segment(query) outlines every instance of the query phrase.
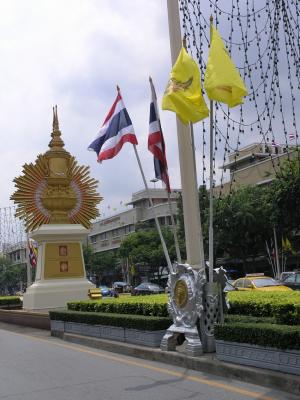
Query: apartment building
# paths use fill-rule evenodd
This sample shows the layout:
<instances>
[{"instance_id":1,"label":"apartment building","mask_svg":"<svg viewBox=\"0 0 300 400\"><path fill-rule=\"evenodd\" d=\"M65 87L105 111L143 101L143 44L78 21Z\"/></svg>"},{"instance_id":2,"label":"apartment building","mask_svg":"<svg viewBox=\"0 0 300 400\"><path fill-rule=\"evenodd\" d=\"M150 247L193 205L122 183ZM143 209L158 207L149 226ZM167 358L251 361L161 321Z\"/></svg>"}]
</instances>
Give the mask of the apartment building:
<instances>
[{"instance_id":1,"label":"apartment building","mask_svg":"<svg viewBox=\"0 0 300 400\"><path fill-rule=\"evenodd\" d=\"M161 226L171 226L171 216L167 193L165 189L159 189L153 188L148 190L153 202L153 209L149 203L149 199L146 190L142 190L132 194L132 199L128 204L132 208L107 218L102 218L93 223L91 231L89 235L89 242L96 253L102 252L119 248L123 239L128 235L135 231L137 222L143 222L154 221L154 215L158 217ZM177 198L182 190L172 190L170 196L172 213L175 217L177 213Z\"/></svg>"},{"instance_id":2,"label":"apartment building","mask_svg":"<svg viewBox=\"0 0 300 400\"><path fill-rule=\"evenodd\" d=\"M21 241L15 244L3 244L3 253L7 259L11 260L10 261L13 265L18 264L26 264L27 262L27 242L25 241Z\"/></svg>"},{"instance_id":3,"label":"apartment building","mask_svg":"<svg viewBox=\"0 0 300 400\"><path fill-rule=\"evenodd\" d=\"M230 174L230 179L229 181L215 187L215 193L218 194L220 190L223 196L229 193L230 189L238 188L243 186L260 185L268 184L275 178L276 174L280 169L284 162L289 159L293 159L297 154L295 150L295 146L289 146L287 149L286 145L255 143L253 143L229 154L228 159L220 169L229 170Z\"/></svg>"}]
</instances>

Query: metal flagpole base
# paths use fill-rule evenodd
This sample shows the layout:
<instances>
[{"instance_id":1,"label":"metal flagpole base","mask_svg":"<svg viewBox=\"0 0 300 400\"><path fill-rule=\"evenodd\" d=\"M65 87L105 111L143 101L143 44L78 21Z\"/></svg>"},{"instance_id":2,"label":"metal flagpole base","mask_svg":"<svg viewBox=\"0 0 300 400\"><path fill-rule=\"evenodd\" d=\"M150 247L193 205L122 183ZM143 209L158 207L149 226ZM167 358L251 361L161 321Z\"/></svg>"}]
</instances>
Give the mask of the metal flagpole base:
<instances>
[{"instance_id":1,"label":"metal flagpole base","mask_svg":"<svg viewBox=\"0 0 300 400\"><path fill-rule=\"evenodd\" d=\"M168 286L170 293L168 304L168 309L170 314L173 318L173 323L168 329L161 342L161 350L166 351L175 351L178 344L178 337L183 334L186 341L186 354L195 357L203 354L203 350L201 341L198 330L198 322L203 309L202 301L203 297L203 286L206 279L204 270L194 270L189 264L175 264L174 271L169 275Z\"/></svg>"},{"instance_id":2,"label":"metal flagpole base","mask_svg":"<svg viewBox=\"0 0 300 400\"><path fill-rule=\"evenodd\" d=\"M208 281L204 286L204 312L201 318L200 326L203 343L204 352L210 353L215 351L214 324L220 321L219 286L217 282L208 283Z\"/></svg>"},{"instance_id":3,"label":"metal flagpole base","mask_svg":"<svg viewBox=\"0 0 300 400\"><path fill-rule=\"evenodd\" d=\"M196 327L192 328L177 327L174 323L167 331L162 340L160 346L161 350L166 351L175 351L178 344L177 340L180 334L184 334L185 338L187 342L185 350L187 355L194 357L202 355L203 353L202 345L197 328Z\"/></svg>"}]
</instances>

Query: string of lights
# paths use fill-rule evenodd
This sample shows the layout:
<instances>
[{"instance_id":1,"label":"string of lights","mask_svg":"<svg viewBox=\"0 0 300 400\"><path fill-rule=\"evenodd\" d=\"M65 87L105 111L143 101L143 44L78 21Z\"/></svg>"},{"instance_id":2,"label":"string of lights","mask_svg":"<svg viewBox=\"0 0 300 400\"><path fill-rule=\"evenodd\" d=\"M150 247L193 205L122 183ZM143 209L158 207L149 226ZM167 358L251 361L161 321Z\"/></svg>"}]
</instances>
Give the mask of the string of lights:
<instances>
[{"instance_id":1,"label":"string of lights","mask_svg":"<svg viewBox=\"0 0 300 400\"><path fill-rule=\"evenodd\" d=\"M183 34L186 38L188 52L198 61L203 85L210 41L210 28L209 19L212 14L214 23L223 39L226 47L246 84L249 93L242 106L231 109L220 103L214 103L214 178L220 197L226 185L226 193L231 193L235 186L235 172L241 149L255 143L266 153L271 161L274 174L278 173L281 161L276 155L280 151L286 152L286 158L290 160L290 151L294 150L299 158L299 137L298 133L299 117L296 112L300 105L298 91L300 87L300 5L298 0L211 0L204 2L197 0L179 0ZM209 173L206 141L209 130L209 118L195 127L195 138L199 129L203 133L197 137L203 142L196 148L202 155L202 183L209 188ZM228 177L224 167L230 155L230 177Z\"/></svg>"},{"instance_id":2,"label":"string of lights","mask_svg":"<svg viewBox=\"0 0 300 400\"><path fill-rule=\"evenodd\" d=\"M0 253L4 255L14 246L16 246L27 240L27 239L23 222L19 219L15 217L16 207L12 206L10 207L0 208Z\"/></svg>"}]
</instances>

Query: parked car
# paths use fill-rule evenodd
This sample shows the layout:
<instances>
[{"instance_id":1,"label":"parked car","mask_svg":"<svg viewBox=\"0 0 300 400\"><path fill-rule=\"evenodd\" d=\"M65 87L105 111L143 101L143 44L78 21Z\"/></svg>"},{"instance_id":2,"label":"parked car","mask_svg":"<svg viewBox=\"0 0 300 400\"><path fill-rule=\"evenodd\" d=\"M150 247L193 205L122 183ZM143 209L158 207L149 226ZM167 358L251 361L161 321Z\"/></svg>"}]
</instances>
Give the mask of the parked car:
<instances>
[{"instance_id":1,"label":"parked car","mask_svg":"<svg viewBox=\"0 0 300 400\"><path fill-rule=\"evenodd\" d=\"M282 279L281 284L294 290L300 290L300 271L296 271L289 273L290 274Z\"/></svg>"},{"instance_id":2,"label":"parked car","mask_svg":"<svg viewBox=\"0 0 300 400\"><path fill-rule=\"evenodd\" d=\"M133 289L132 294L133 295L142 295L155 294L164 293L165 291L161 286L149 282L145 282L143 283L142 283Z\"/></svg>"},{"instance_id":3,"label":"parked car","mask_svg":"<svg viewBox=\"0 0 300 400\"><path fill-rule=\"evenodd\" d=\"M230 291L238 290L233 286L233 284L234 280L228 280L226 283L226 284L223 291L226 293Z\"/></svg>"},{"instance_id":4,"label":"parked car","mask_svg":"<svg viewBox=\"0 0 300 400\"><path fill-rule=\"evenodd\" d=\"M113 285L112 284L114 290L119 293L130 293L130 286L129 284L125 282L117 281L118 282L114 282Z\"/></svg>"},{"instance_id":5,"label":"parked car","mask_svg":"<svg viewBox=\"0 0 300 400\"><path fill-rule=\"evenodd\" d=\"M112 294L112 293L111 289L104 285L100 285L99 287L101 291L102 296L104 297L111 296Z\"/></svg>"},{"instance_id":6,"label":"parked car","mask_svg":"<svg viewBox=\"0 0 300 400\"><path fill-rule=\"evenodd\" d=\"M294 274L294 271L285 271L281 273L280 276L279 281L281 282L287 278L287 276L292 275L290 274Z\"/></svg>"},{"instance_id":7,"label":"parked car","mask_svg":"<svg viewBox=\"0 0 300 400\"><path fill-rule=\"evenodd\" d=\"M233 287L240 291L248 291L252 290L263 291L289 291L293 290L283 285L274 279L270 277L264 276L258 276L252 275L254 276L248 276L240 278L233 282Z\"/></svg>"}]
</instances>

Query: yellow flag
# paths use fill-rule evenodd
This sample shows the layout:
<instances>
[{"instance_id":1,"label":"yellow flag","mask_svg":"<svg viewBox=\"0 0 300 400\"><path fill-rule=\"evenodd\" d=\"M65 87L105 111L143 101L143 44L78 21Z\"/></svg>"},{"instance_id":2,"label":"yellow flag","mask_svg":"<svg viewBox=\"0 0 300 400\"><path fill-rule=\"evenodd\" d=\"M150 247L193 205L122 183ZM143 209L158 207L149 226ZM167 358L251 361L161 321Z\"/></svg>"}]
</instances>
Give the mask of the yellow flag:
<instances>
[{"instance_id":1,"label":"yellow flag","mask_svg":"<svg viewBox=\"0 0 300 400\"><path fill-rule=\"evenodd\" d=\"M212 26L211 42L204 82L204 87L209 99L221 102L227 104L230 108L243 103L243 97L247 95L248 93L247 89L236 67L232 61L217 30Z\"/></svg>"},{"instance_id":2,"label":"yellow flag","mask_svg":"<svg viewBox=\"0 0 300 400\"><path fill-rule=\"evenodd\" d=\"M186 124L189 122L195 123L205 118L210 114L202 95L200 81L200 72L198 66L191 56L187 52L183 46L173 67L170 76L162 101L162 109L175 112L182 122Z\"/></svg>"}]
</instances>

